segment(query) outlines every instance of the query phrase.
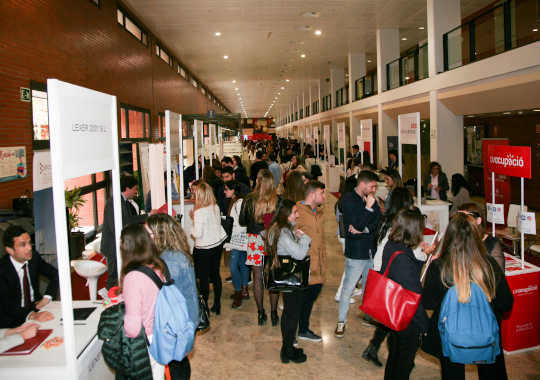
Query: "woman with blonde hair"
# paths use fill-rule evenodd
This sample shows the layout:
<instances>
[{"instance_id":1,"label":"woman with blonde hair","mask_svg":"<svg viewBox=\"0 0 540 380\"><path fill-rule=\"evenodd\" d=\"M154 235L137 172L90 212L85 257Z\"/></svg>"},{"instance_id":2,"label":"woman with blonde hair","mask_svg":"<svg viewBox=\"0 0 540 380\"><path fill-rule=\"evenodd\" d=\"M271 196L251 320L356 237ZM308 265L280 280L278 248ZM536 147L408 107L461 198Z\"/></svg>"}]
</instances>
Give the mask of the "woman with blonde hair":
<instances>
[{"instance_id":1,"label":"woman with blonde hair","mask_svg":"<svg viewBox=\"0 0 540 380\"><path fill-rule=\"evenodd\" d=\"M180 224L168 214L161 213L149 217L146 222L145 227L156 245L160 253L160 258L164 260L167 265L172 279L186 300L189 318L196 327L199 322L199 313L197 289L193 261L186 235ZM169 367L171 375L171 379L185 379L190 377L191 369L187 355L182 361L173 361L169 363Z\"/></svg>"},{"instance_id":2,"label":"woman with blonde hair","mask_svg":"<svg viewBox=\"0 0 540 380\"><path fill-rule=\"evenodd\" d=\"M500 335L503 313L512 309L514 299L503 271L495 259L488 255L482 241L483 233L475 218L465 213L458 212L450 221L445 234L440 257L432 262L427 271L422 296L422 303L427 310L434 310L429 326L427 335L422 346L422 350L440 360L442 372L442 379L465 380L465 365L451 362L449 358L443 355L442 346L438 325L442 303L447 291L455 285L458 292L458 301L462 303L469 302L471 291L471 282L476 283L484 293L491 305L499 326ZM501 337L500 342L500 353L493 364L481 364L477 366L480 380L508 379L505 365Z\"/></svg>"},{"instance_id":3,"label":"woman with blonde hair","mask_svg":"<svg viewBox=\"0 0 540 380\"><path fill-rule=\"evenodd\" d=\"M246 265L252 266L253 276L253 290L258 310L258 324L262 326L267 317L263 305L263 283L262 278L263 266L263 257L266 256L265 249L265 244L261 232L267 228L271 221L279 202L279 198L276 192L274 178L271 172L266 169L261 169L258 174L254 191L247 195L242 207L239 218L239 225L247 227L248 239L248 244ZM279 292L271 292L270 296L271 302L271 316L273 326L277 326L278 321L277 310L277 305L279 297Z\"/></svg>"},{"instance_id":4,"label":"woman with blonde hair","mask_svg":"<svg viewBox=\"0 0 540 380\"><path fill-rule=\"evenodd\" d=\"M226 232L221 225L221 220L219 207L216 203L212 188L206 183L200 183L195 190L195 202L194 209L189 212L193 220L193 226L190 232L195 239L195 245L193 251L193 255L195 266L195 272L199 281L201 295L207 303L210 291L208 278L212 281L214 292L214 305L210 310L220 316L221 306L220 301L222 289L222 283L219 270L222 251L223 243L227 236Z\"/></svg>"}]
</instances>

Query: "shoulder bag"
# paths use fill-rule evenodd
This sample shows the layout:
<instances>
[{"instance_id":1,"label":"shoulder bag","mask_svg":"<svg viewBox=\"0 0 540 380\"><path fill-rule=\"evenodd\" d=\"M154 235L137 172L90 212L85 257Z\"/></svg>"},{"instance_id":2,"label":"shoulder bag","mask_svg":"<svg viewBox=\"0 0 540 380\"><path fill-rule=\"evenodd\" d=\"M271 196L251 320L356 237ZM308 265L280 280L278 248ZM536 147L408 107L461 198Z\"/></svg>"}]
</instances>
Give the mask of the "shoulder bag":
<instances>
[{"instance_id":1,"label":"shoulder bag","mask_svg":"<svg viewBox=\"0 0 540 380\"><path fill-rule=\"evenodd\" d=\"M384 325L395 331L402 331L406 329L415 314L421 299L421 295L412 291L405 289L399 284L389 279L388 274L392 262L397 255L404 252L398 251L393 254L383 275L371 269L369 271L362 304L360 310L379 321Z\"/></svg>"},{"instance_id":2,"label":"shoulder bag","mask_svg":"<svg viewBox=\"0 0 540 380\"><path fill-rule=\"evenodd\" d=\"M294 259L290 256L277 256L280 265L272 268L272 260L271 256L265 257L265 261L269 261L269 268L265 276L265 286L267 290L284 291L305 290L308 288L310 275L310 256L308 255L302 260L298 260Z\"/></svg>"}]
</instances>

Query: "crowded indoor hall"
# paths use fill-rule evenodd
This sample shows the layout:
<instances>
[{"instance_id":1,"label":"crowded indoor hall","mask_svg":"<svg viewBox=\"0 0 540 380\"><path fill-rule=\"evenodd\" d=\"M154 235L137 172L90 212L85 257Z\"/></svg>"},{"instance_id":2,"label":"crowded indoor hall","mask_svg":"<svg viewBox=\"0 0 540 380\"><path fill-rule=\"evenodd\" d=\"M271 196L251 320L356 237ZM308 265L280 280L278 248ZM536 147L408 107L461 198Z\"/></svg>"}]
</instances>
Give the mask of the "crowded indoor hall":
<instances>
[{"instance_id":1,"label":"crowded indoor hall","mask_svg":"<svg viewBox=\"0 0 540 380\"><path fill-rule=\"evenodd\" d=\"M540 378L540 230L537 226L540 204L540 0L5 0L1 1L0 62L0 380L42 380L337 379L531 380Z\"/></svg>"}]
</instances>

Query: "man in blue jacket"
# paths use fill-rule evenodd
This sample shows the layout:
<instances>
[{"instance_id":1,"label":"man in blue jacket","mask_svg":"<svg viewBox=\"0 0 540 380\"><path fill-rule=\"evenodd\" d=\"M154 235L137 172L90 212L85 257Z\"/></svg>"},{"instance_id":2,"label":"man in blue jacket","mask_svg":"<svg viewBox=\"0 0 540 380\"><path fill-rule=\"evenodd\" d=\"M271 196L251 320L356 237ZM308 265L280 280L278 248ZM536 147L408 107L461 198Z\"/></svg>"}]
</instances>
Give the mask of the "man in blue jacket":
<instances>
[{"instance_id":1,"label":"man in blue jacket","mask_svg":"<svg viewBox=\"0 0 540 380\"><path fill-rule=\"evenodd\" d=\"M342 205L344 224L346 229L345 244L345 277L339 303L339 315L338 322L335 332L335 337L342 338L345 334L347 319L351 295L360 276L362 276L363 289L365 289L369 269L373 269L373 256L375 252L375 241L378 223L382 213L374 196L377 186L378 176L369 170L365 170L358 173L356 189L345 197ZM375 327L370 316L364 315L363 325Z\"/></svg>"}]
</instances>

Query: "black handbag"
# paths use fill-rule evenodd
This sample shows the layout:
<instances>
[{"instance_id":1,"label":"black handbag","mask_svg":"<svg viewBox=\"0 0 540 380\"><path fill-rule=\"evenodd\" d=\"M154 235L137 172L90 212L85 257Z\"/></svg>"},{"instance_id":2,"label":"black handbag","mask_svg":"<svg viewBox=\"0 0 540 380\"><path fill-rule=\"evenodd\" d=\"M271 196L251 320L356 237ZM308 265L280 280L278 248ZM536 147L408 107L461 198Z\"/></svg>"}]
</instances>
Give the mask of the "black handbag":
<instances>
[{"instance_id":1,"label":"black handbag","mask_svg":"<svg viewBox=\"0 0 540 380\"><path fill-rule=\"evenodd\" d=\"M28 217L33 218L34 216L34 198L30 198L30 191L26 189L25 195L28 197L24 198L14 198L12 204L13 210L22 212L24 217Z\"/></svg>"},{"instance_id":2,"label":"black handbag","mask_svg":"<svg viewBox=\"0 0 540 380\"><path fill-rule=\"evenodd\" d=\"M305 290L308 288L310 276L310 256L306 256L303 260L296 260L289 256L277 256L280 265L272 267L272 261L271 256L267 258L269 262L269 268L266 275L265 287L269 290L284 291Z\"/></svg>"},{"instance_id":3,"label":"black handbag","mask_svg":"<svg viewBox=\"0 0 540 380\"><path fill-rule=\"evenodd\" d=\"M198 294L199 306L199 323L196 329L196 331L200 331L204 330L210 326L210 324L209 309L206 303L200 294Z\"/></svg>"},{"instance_id":4,"label":"black handbag","mask_svg":"<svg viewBox=\"0 0 540 380\"><path fill-rule=\"evenodd\" d=\"M221 219L221 225L224 229L227 235L227 238L222 242L225 243L230 243L231 238L232 234L233 228L234 219L232 217L228 216L222 216Z\"/></svg>"}]
</instances>

